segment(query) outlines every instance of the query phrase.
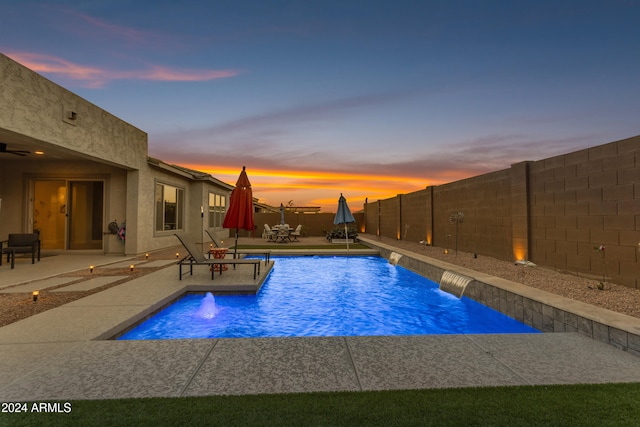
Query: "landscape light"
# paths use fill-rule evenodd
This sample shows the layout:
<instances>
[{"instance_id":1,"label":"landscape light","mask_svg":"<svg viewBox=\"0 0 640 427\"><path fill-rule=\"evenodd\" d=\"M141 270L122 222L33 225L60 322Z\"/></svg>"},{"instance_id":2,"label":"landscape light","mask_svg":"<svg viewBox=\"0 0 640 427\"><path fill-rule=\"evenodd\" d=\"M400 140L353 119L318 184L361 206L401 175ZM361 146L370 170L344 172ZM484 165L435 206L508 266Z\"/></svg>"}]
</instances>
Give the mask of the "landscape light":
<instances>
[{"instance_id":1,"label":"landscape light","mask_svg":"<svg viewBox=\"0 0 640 427\"><path fill-rule=\"evenodd\" d=\"M39 294L39 291L38 290L34 290L32 293L33 302L36 302L38 298Z\"/></svg>"}]
</instances>

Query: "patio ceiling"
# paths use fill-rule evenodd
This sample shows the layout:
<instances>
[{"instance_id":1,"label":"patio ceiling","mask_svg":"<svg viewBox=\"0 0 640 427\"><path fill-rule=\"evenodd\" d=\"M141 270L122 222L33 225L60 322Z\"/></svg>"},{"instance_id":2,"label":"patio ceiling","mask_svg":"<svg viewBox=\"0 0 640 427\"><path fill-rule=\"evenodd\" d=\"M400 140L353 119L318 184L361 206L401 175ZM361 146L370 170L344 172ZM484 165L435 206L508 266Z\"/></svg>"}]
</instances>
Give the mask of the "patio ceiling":
<instances>
[{"instance_id":1,"label":"patio ceiling","mask_svg":"<svg viewBox=\"0 0 640 427\"><path fill-rule=\"evenodd\" d=\"M0 128L0 143L7 144L7 150L25 150L30 152L24 156L20 156L9 153L0 153L0 162L7 161L30 161L53 160L82 160L90 159L95 161L96 159L78 152L62 147L26 136L6 129ZM36 151L40 151L44 154L35 154Z\"/></svg>"}]
</instances>

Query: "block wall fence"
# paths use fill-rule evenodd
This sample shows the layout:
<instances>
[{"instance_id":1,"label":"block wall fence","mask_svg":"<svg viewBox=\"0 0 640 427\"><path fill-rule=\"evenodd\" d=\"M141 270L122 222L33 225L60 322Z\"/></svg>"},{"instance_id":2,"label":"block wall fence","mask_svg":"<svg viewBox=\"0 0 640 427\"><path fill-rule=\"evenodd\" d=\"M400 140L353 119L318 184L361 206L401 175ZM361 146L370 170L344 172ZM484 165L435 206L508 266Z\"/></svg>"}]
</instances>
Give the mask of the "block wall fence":
<instances>
[{"instance_id":1,"label":"block wall fence","mask_svg":"<svg viewBox=\"0 0 640 427\"><path fill-rule=\"evenodd\" d=\"M456 247L460 251L480 254L508 261L526 259L542 267L595 279L635 288L640 287L640 136L629 138L537 161L527 161L513 164L510 168L438 186L430 186L423 190L365 204L361 230L369 234L410 241L421 241L454 252ZM464 221L456 227L450 220L450 216L458 212L464 213ZM604 252L594 250L604 244Z\"/></svg>"}]
</instances>

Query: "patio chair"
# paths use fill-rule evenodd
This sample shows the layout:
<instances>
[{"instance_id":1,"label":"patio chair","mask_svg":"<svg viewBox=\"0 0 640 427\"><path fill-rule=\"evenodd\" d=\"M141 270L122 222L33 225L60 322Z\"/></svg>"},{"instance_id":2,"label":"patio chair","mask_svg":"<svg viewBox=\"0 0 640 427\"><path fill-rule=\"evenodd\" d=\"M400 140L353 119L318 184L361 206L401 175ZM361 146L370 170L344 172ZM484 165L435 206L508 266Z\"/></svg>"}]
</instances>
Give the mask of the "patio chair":
<instances>
[{"instance_id":1,"label":"patio chair","mask_svg":"<svg viewBox=\"0 0 640 427\"><path fill-rule=\"evenodd\" d=\"M235 250L233 254L235 259L236 254L245 254L245 255L249 254L253 255L258 254L265 256L265 266L269 262L270 258L271 251L239 251ZM205 231L210 238L214 246L219 249L224 248L221 241L213 234L209 232L206 228ZM209 258L211 257L211 253L209 253Z\"/></svg>"},{"instance_id":2,"label":"patio chair","mask_svg":"<svg viewBox=\"0 0 640 427\"><path fill-rule=\"evenodd\" d=\"M293 238L292 242L293 241L298 241L298 237L301 236L301 232L302 226L303 225L299 224L294 231L290 232L289 235L289 237L290 241L292 236Z\"/></svg>"},{"instance_id":3,"label":"patio chair","mask_svg":"<svg viewBox=\"0 0 640 427\"><path fill-rule=\"evenodd\" d=\"M264 224L264 236L270 241L271 241L275 240L275 236L278 234L270 228L268 224Z\"/></svg>"},{"instance_id":4,"label":"patio chair","mask_svg":"<svg viewBox=\"0 0 640 427\"><path fill-rule=\"evenodd\" d=\"M187 251L188 255L178 262L179 268L179 279L181 280L183 275L182 270L182 265L188 265L190 275L193 275L193 265L205 265L210 267L212 280L214 279L215 271L214 265L219 265L218 269L221 275L223 270L222 266L230 264L235 266L239 264L242 265L246 264L254 266L254 272L253 279L256 280L256 273L260 274L260 259L221 259L217 258L211 259L206 258L197 247L195 243L187 235L175 233L174 235L177 237Z\"/></svg>"},{"instance_id":5,"label":"patio chair","mask_svg":"<svg viewBox=\"0 0 640 427\"><path fill-rule=\"evenodd\" d=\"M40 245L39 232L34 233L12 234L8 234L8 240L0 242L0 267L2 263L3 254L7 254L7 262L11 261L11 269L13 269L15 264L15 255L18 253L31 253L33 265L35 263L36 255L37 253L37 260L40 261Z\"/></svg>"}]
</instances>

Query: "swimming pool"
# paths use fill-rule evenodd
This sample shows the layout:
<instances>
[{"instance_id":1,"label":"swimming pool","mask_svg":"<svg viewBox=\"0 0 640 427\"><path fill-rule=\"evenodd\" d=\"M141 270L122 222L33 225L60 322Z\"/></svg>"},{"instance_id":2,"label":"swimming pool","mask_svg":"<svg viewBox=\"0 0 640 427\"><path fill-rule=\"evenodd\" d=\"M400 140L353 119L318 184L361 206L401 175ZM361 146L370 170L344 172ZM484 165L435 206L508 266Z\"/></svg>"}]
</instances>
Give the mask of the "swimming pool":
<instances>
[{"instance_id":1,"label":"swimming pool","mask_svg":"<svg viewBox=\"0 0 640 427\"><path fill-rule=\"evenodd\" d=\"M257 295L217 295L214 300L201 294L188 294L117 339L123 340L162 339L321 336L372 336L439 334L538 333L535 329L465 297L459 298L439 290L438 284L399 266L390 265L384 258L359 256L271 257L275 262L274 268Z\"/></svg>"}]
</instances>

